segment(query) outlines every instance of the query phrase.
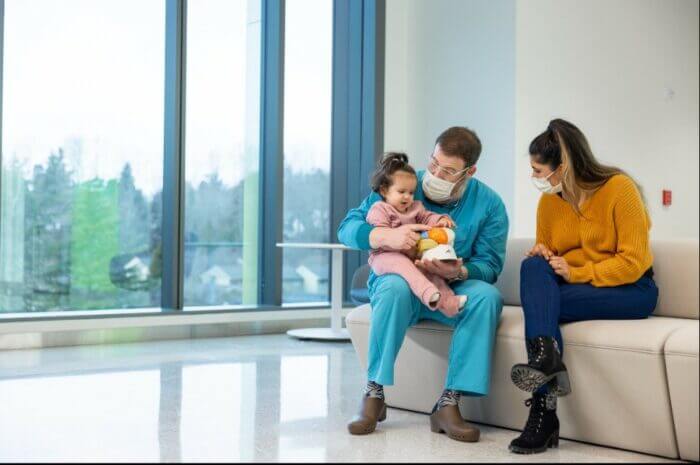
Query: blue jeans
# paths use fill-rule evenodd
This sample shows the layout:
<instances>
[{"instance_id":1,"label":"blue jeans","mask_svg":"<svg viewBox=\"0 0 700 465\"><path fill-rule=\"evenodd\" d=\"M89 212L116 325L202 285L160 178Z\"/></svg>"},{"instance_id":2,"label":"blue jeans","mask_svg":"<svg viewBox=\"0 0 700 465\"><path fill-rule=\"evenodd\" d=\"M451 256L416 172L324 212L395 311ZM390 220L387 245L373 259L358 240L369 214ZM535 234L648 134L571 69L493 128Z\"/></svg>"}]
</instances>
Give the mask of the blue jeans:
<instances>
[{"instance_id":1,"label":"blue jeans","mask_svg":"<svg viewBox=\"0 0 700 465\"><path fill-rule=\"evenodd\" d=\"M562 352L563 346L559 323L600 319L643 319L651 315L657 304L658 290L652 278L643 277L634 283L613 287L595 287L589 284L569 284L556 274L544 258L538 256L525 259L521 266L520 292L525 321L526 338L530 339L539 336L554 336Z\"/></svg>"}]
</instances>

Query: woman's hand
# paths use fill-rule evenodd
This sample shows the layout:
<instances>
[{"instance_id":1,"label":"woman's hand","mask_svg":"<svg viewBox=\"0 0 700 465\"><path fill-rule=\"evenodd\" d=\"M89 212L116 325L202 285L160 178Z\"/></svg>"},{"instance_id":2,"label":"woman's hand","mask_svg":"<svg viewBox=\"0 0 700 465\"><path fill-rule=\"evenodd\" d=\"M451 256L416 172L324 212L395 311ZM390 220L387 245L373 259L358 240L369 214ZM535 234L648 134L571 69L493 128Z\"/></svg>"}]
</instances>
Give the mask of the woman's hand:
<instances>
[{"instance_id":1,"label":"woman's hand","mask_svg":"<svg viewBox=\"0 0 700 465\"><path fill-rule=\"evenodd\" d=\"M534 246L525 256L531 257L536 256L541 256L547 260L554 256L553 252L543 244L539 243Z\"/></svg>"},{"instance_id":2,"label":"woman's hand","mask_svg":"<svg viewBox=\"0 0 700 465\"><path fill-rule=\"evenodd\" d=\"M456 260L440 260L436 259L428 260L417 260L414 262L420 270L434 274L443 278L449 281L460 276L461 268L463 264L463 260L460 258Z\"/></svg>"},{"instance_id":3,"label":"woman's hand","mask_svg":"<svg viewBox=\"0 0 700 465\"><path fill-rule=\"evenodd\" d=\"M379 227L372 230L369 237L370 245L373 249L384 248L396 251L406 251L416 246L420 236L419 232L431 229L429 226L421 224L407 224L397 228Z\"/></svg>"},{"instance_id":4,"label":"woman's hand","mask_svg":"<svg viewBox=\"0 0 700 465\"><path fill-rule=\"evenodd\" d=\"M455 227L455 223L454 222L449 216L445 215L438 220L435 225L437 227L449 228L453 228Z\"/></svg>"},{"instance_id":5,"label":"woman's hand","mask_svg":"<svg viewBox=\"0 0 700 465\"><path fill-rule=\"evenodd\" d=\"M554 256L549 259L549 263L552 267L555 273L563 278L568 282L570 278L570 268L564 257Z\"/></svg>"}]
</instances>

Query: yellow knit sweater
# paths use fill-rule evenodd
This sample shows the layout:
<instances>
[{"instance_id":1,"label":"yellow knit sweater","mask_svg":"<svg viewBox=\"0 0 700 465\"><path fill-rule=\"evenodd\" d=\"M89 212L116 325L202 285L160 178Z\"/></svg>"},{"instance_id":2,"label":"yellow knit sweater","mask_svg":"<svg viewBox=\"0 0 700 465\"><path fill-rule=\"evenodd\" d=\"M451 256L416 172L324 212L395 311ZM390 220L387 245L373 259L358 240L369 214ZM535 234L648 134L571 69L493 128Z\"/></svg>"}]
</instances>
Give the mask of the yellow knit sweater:
<instances>
[{"instance_id":1,"label":"yellow knit sweater","mask_svg":"<svg viewBox=\"0 0 700 465\"><path fill-rule=\"evenodd\" d=\"M616 175L611 178L581 205L581 216L577 215L570 204L557 195L543 194L539 202L537 214L537 243L543 243L557 255L562 256L570 266L570 283L589 283L597 287L617 286L636 282L652 264L653 258L649 243L649 231L651 222L637 187L628 176Z\"/></svg>"}]
</instances>

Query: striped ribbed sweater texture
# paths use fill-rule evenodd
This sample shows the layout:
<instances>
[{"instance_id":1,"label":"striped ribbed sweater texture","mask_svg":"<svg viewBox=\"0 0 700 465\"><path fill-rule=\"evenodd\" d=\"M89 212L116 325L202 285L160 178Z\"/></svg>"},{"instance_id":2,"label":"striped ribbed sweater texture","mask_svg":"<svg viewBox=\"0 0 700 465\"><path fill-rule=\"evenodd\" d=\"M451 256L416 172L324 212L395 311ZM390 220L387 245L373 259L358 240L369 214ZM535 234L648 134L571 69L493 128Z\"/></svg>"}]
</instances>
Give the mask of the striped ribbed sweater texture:
<instances>
[{"instance_id":1,"label":"striped ribbed sweater texture","mask_svg":"<svg viewBox=\"0 0 700 465\"><path fill-rule=\"evenodd\" d=\"M608 287L629 284L637 281L652 264L653 258L649 243L650 218L635 183L627 176L620 174L612 177L581 205L581 215L576 213L572 206L558 195L543 194L539 202L537 214L537 243L543 243L556 254L565 258L570 268L570 283L589 283L597 287Z\"/></svg>"}]
</instances>

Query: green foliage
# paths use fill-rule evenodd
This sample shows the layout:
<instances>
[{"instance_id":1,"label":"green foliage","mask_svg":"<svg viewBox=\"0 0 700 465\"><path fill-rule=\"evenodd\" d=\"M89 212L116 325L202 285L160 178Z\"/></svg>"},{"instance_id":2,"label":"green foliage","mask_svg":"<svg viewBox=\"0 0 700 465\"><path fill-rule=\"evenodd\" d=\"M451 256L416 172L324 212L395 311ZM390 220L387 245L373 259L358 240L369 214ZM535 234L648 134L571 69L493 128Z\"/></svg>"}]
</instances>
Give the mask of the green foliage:
<instances>
[{"instance_id":1,"label":"green foliage","mask_svg":"<svg viewBox=\"0 0 700 465\"><path fill-rule=\"evenodd\" d=\"M70 248L72 201L72 187L71 174L65 166L63 150L49 156L47 166L38 165L34 167L32 179L26 183L25 208L25 274L24 304L27 311L39 311L67 307L70 290Z\"/></svg>"},{"instance_id":2,"label":"green foliage","mask_svg":"<svg viewBox=\"0 0 700 465\"><path fill-rule=\"evenodd\" d=\"M116 180L105 181L97 178L80 184L75 188L71 242L71 283L80 294L99 295L103 299L111 300L116 293L116 289L109 279L109 260L119 252L119 227L118 188ZM77 308L86 308L85 298L70 302Z\"/></svg>"},{"instance_id":3,"label":"green foliage","mask_svg":"<svg viewBox=\"0 0 700 465\"><path fill-rule=\"evenodd\" d=\"M13 215L20 223L15 235L23 233L23 286L13 287L0 282L0 292L17 294L16 298L2 300L0 311L37 311L160 306L160 279L162 271L162 193L158 192L150 199L136 187L131 165L125 164L118 179L94 179L78 183L67 166L63 149L49 155L46 165L36 165L28 178L17 184L24 194L12 198L23 199L23 208L13 212L3 212L3 218ZM204 302L208 299L241 302L241 283L234 282L218 296L211 294L213 287L200 279L200 274L218 263L229 268L241 267L244 223L244 182L229 186L222 182L217 173L213 173L197 186L186 184L185 246L186 289L195 301ZM287 168L284 175L284 240L311 242L329 240L329 174L318 170L300 174ZM139 257L147 265L151 284L135 291L115 286L109 268L129 260L130 256ZM288 266L295 267L309 257L291 254L286 258ZM3 242L19 240L9 233L3 236ZM7 308L5 302L15 302Z\"/></svg>"},{"instance_id":4,"label":"green foliage","mask_svg":"<svg viewBox=\"0 0 700 465\"><path fill-rule=\"evenodd\" d=\"M315 170L308 173L298 173L286 167L285 171L284 196L284 225L283 236L285 241L310 242L327 242L329 238L330 221L329 216L330 207L329 174L320 170Z\"/></svg>"}]
</instances>

